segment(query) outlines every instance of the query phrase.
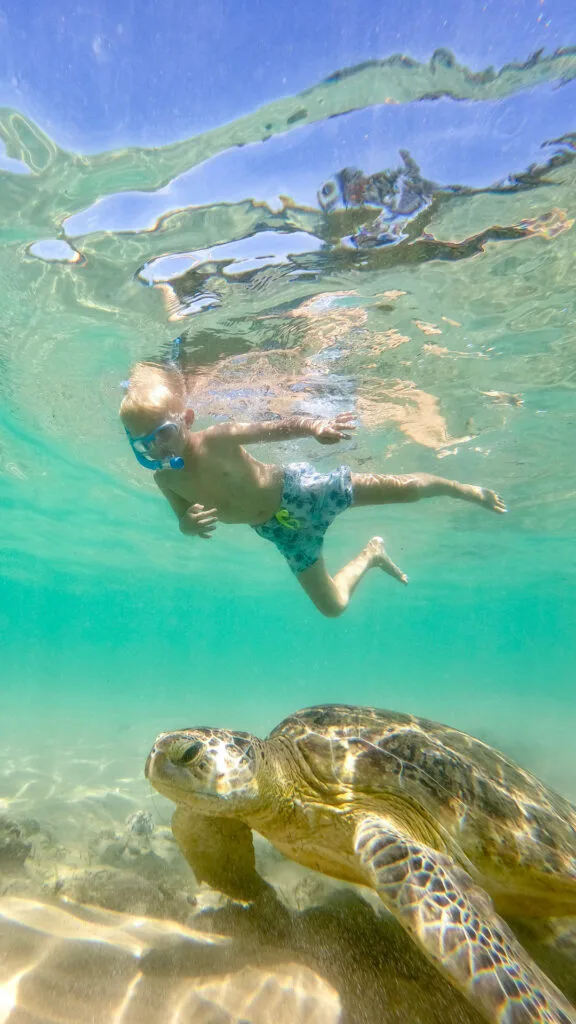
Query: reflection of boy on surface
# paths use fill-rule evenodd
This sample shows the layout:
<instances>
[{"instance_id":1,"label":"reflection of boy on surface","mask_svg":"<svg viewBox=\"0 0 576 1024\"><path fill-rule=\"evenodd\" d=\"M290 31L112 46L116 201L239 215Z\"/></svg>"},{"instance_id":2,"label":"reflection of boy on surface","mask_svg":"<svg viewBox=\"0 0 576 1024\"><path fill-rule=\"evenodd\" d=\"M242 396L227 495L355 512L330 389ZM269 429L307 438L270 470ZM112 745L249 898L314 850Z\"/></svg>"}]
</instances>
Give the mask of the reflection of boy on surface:
<instances>
[{"instance_id":1,"label":"reflection of boy on surface","mask_svg":"<svg viewBox=\"0 0 576 1024\"><path fill-rule=\"evenodd\" d=\"M411 502L424 498L446 496L472 502L499 513L507 511L501 499L490 490L422 473L399 476L353 473L346 465L321 475L306 463L295 463L282 467L256 461L242 445L313 436L322 444L335 444L353 429L353 414L343 414L330 421L298 416L267 422L217 424L205 430L190 431L195 415L187 405L185 378L177 368L140 362L133 368L119 412L131 446L140 464L154 471L155 481L176 514L182 533L209 539L217 521L250 525L262 536L273 541L285 557L296 578L322 614L333 617L343 613L354 590L368 569L378 567L405 584L408 579L387 555L381 537L373 537L362 551L332 578L328 573L322 555L324 533L335 517L349 507Z\"/></svg>"}]
</instances>

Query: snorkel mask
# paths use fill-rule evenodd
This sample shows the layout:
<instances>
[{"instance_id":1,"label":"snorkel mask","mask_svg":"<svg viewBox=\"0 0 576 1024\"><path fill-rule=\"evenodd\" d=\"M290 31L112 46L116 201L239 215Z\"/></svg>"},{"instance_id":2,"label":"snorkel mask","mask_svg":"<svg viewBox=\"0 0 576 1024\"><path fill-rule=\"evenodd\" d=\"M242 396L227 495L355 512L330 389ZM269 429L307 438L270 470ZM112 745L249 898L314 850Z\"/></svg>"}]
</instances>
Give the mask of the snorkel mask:
<instances>
[{"instance_id":1,"label":"snorkel mask","mask_svg":"<svg viewBox=\"0 0 576 1024\"><path fill-rule=\"evenodd\" d=\"M155 458L152 452L160 446L165 449L170 449L170 439L171 435L175 438L179 430L179 425L173 421L166 421L149 434L136 437L132 436L126 427L124 428L132 450L140 465L152 471L166 469L178 470L184 468L184 460L181 456L169 455L159 458Z\"/></svg>"}]
</instances>

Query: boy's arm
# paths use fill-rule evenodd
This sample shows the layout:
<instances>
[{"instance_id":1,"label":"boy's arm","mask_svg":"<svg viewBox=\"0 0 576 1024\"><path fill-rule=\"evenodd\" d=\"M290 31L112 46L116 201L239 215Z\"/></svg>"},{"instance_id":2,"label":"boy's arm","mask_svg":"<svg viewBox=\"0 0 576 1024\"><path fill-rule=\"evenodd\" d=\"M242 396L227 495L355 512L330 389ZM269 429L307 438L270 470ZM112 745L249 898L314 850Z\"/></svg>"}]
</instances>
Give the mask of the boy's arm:
<instances>
[{"instance_id":1,"label":"boy's arm","mask_svg":"<svg viewBox=\"0 0 576 1024\"><path fill-rule=\"evenodd\" d=\"M172 491L158 470L154 475L155 482L162 493L169 503L178 519L180 532L186 535L202 537L204 539L209 539L216 526L216 509L206 509L200 504L190 505L188 501Z\"/></svg>"},{"instance_id":2,"label":"boy's arm","mask_svg":"<svg viewBox=\"0 0 576 1024\"><path fill-rule=\"evenodd\" d=\"M158 471L154 472L154 479L157 486L169 503L172 509L179 520L187 511L190 506L188 502L169 488Z\"/></svg>"},{"instance_id":3,"label":"boy's arm","mask_svg":"<svg viewBox=\"0 0 576 1024\"><path fill-rule=\"evenodd\" d=\"M320 443L333 444L344 438L350 437L350 431L355 429L355 425L352 421L356 418L353 413L344 413L331 420L302 416L295 416L277 420L248 423L229 423L213 428L215 436L241 444L287 440L311 436L315 437Z\"/></svg>"}]
</instances>

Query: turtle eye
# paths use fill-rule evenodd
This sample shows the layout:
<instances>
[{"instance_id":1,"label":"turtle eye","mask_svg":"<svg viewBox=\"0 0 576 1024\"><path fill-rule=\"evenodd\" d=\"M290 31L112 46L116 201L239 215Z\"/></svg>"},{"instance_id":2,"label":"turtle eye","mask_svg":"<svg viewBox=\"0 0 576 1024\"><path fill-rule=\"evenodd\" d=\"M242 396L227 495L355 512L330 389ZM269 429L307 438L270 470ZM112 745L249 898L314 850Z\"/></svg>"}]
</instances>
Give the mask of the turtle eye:
<instances>
[{"instance_id":1,"label":"turtle eye","mask_svg":"<svg viewBox=\"0 0 576 1024\"><path fill-rule=\"evenodd\" d=\"M186 749L179 759L181 763L188 764L197 758L204 748L204 744L200 741L196 741L186 748Z\"/></svg>"}]
</instances>

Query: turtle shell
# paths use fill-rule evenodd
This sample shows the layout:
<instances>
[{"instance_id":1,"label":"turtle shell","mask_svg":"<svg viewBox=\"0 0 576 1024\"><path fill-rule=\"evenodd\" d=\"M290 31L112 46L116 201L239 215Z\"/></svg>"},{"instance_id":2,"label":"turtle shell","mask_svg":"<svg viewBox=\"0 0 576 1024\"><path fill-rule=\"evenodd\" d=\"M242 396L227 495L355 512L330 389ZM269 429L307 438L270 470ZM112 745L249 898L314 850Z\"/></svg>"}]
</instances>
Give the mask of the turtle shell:
<instances>
[{"instance_id":1,"label":"turtle shell","mask_svg":"<svg viewBox=\"0 0 576 1024\"><path fill-rule=\"evenodd\" d=\"M419 808L453 838L472 862L498 862L503 872L520 867L564 879L576 893L576 807L491 746L456 729L408 714L378 709L345 705L321 705L296 712L278 725L268 737L292 745L307 785L323 792L326 800L345 789L349 803L382 814L393 795L396 809L399 801Z\"/></svg>"}]
</instances>

